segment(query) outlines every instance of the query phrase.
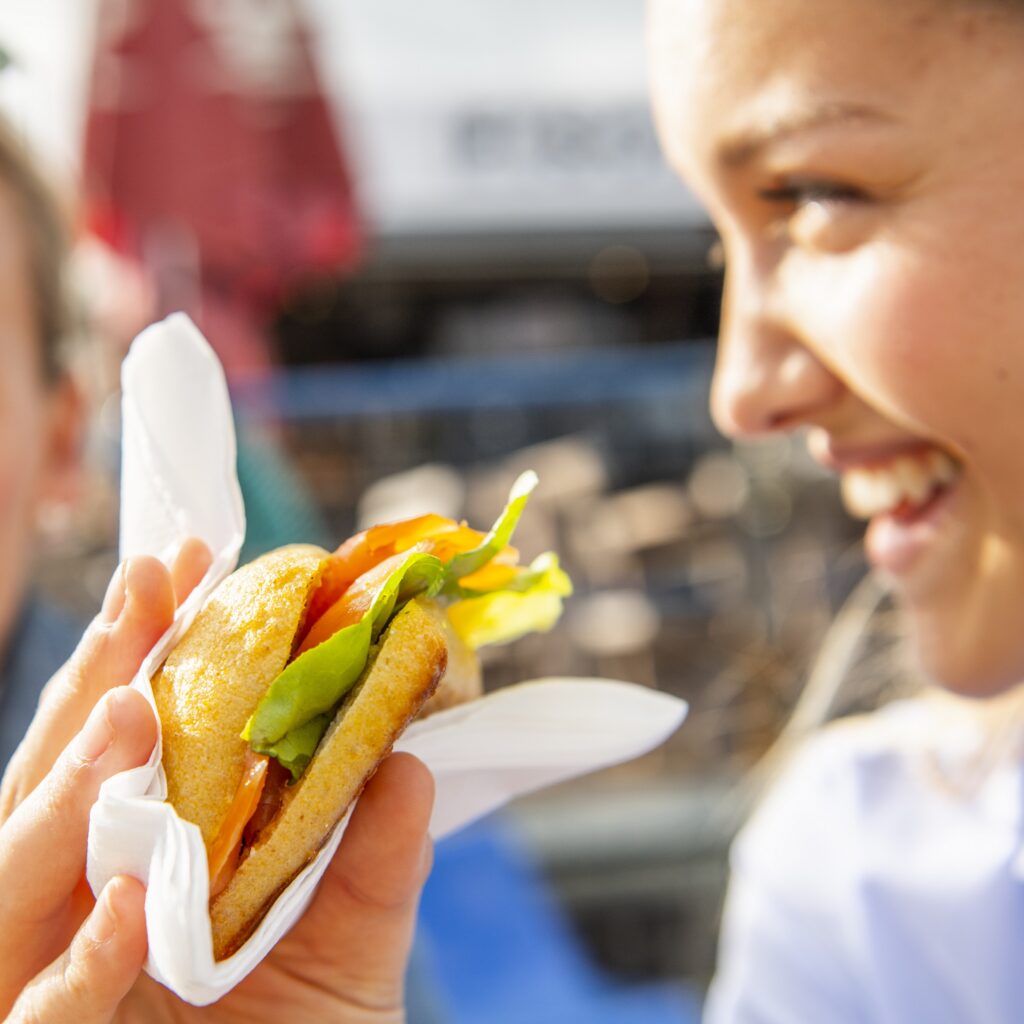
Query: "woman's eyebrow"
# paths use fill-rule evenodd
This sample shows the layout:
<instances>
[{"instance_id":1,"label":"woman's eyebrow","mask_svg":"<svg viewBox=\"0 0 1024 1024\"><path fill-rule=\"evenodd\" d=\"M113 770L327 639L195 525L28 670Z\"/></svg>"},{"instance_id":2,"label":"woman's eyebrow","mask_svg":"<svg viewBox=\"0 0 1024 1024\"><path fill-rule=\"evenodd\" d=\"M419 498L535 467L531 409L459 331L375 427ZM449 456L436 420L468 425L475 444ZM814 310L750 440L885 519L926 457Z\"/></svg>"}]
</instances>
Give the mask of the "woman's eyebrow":
<instances>
[{"instance_id":1,"label":"woman's eyebrow","mask_svg":"<svg viewBox=\"0 0 1024 1024\"><path fill-rule=\"evenodd\" d=\"M839 102L830 102L803 109L789 110L732 131L722 138L716 148L716 162L725 170L737 170L748 164L764 150L796 135L816 129L845 123L894 124L896 119L875 107Z\"/></svg>"}]
</instances>

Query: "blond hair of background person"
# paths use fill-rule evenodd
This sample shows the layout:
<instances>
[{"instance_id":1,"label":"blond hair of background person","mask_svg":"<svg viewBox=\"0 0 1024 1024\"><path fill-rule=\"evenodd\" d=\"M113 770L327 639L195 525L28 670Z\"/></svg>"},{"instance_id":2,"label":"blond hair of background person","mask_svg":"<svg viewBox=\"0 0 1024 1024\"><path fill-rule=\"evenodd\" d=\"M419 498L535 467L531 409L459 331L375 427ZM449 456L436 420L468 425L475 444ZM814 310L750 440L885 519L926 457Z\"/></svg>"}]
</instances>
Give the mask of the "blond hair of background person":
<instances>
[{"instance_id":1,"label":"blond hair of background person","mask_svg":"<svg viewBox=\"0 0 1024 1024\"><path fill-rule=\"evenodd\" d=\"M146 1022L200 1020L390 1024L404 1020L403 983L420 888L429 868L431 849L426 833L433 782L419 761L401 756L388 760L368 787L310 911L257 970L217 1006L198 1011L139 973L146 950L142 884L130 878L114 879L95 904L83 880L89 812L101 783L114 773L145 762L155 741L156 725L146 701L126 687L145 654L169 624L176 605L204 573L209 556L202 544L186 544L171 573L154 559L136 558L117 570L100 612L67 665L45 689L38 713L6 772L0 794L0 1015L11 1021L92 1023L114 1019ZM36 516L42 503L72 497L77 466L82 404L63 367L60 349L67 323L62 300L63 239L59 215L17 141L0 128L0 565L0 634L7 655L23 646L25 618L19 614L28 580ZM26 680L34 699L40 681Z\"/></svg>"},{"instance_id":2,"label":"blond hair of background person","mask_svg":"<svg viewBox=\"0 0 1024 1024\"><path fill-rule=\"evenodd\" d=\"M669 158L711 211L726 252L726 295L711 405L719 427L734 438L804 430L812 456L839 475L849 511L868 520L865 551L896 597L916 658L933 682L964 698L906 700L856 723L825 730L794 758L735 846L719 968L706 1013L715 1022L1010 1022L1024 1013L1024 725L1020 684L1024 670L1024 3L954 0L654 0L650 20L653 89L659 130ZM942 785L942 779L972 779L970 785Z\"/></svg>"}]
</instances>

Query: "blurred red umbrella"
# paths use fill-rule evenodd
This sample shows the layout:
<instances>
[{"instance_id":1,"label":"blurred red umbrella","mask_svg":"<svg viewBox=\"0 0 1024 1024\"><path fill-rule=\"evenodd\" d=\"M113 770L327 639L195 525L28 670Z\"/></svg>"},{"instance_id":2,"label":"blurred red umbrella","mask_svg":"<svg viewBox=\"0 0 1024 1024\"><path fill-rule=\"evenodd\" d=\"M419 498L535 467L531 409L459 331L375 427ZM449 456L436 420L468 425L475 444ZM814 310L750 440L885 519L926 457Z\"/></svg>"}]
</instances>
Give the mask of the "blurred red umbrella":
<instances>
[{"instance_id":1,"label":"blurred red umbrella","mask_svg":"<svg viewBox=\"0 0 1024 1024\"><path fill-rule=\"evenodd\" d=\"M290 282L300 277L349 270L359 257L362 238L351 179L332 124L332 115L319 84L306 30L294 0L101 0L83 163L87 227L115 250L141 262L156 283L162 313L183 307L204 324L232 376L265 367L268 356L261 326Z\"/></svg>"}]
</instances>

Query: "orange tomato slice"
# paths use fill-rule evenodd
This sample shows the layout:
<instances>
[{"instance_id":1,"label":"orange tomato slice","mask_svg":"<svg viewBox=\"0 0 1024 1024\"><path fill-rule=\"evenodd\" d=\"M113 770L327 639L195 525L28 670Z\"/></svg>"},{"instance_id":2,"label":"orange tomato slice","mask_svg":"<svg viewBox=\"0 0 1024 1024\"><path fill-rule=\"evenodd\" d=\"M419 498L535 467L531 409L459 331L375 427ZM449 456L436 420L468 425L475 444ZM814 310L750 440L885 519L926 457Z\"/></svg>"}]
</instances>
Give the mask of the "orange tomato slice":
<instances>
[{"instance_id":1,"label":"orange tomato slice","mask_svg":"<svg viewBox=\"0 0 1024 1024\"><path fill-rule=\"evenodd\" d=\"M518 575L519 571L516 565L500 563L496 560L492 560L480 569L473 573L462 578L459 582L462 587L471 590L487 592L502 588Z\"/></svg>"},{"instance_id":2,"label":"orange tomato slice","mask_svg":"<svg viewBox=\"0 0 1024 1024\"><path fill-rule=\"evenodd\" d=\"M307 613L306 622L310 627L341 597L355 580L387 558L399 552L407 550L426 538L450 533L461 538L467 527L445 517L430 514L393 523L376 526L355 535L338 547L326 564L317 590L314 594Z\"/></svg>"},{"instance_id":3,"label":"orange tomato slice","mask_svg":"<svg viewBox=\"0 0 1024 1024\"><path fill-rule=\"evenodd\" d=\"M328 639L341 629L358 621L368 609L383 578L377 570L386 563L394 568L394 557L413 548L436 555L443 563L460 553L478 548L486 535L462 523L437 515L429 514L397 522L373 527L354 536L340 546L328 561L307 612L305 629L295 653L296 657ZM480 590L497 589L515 575L518 552L513 547L507 547L487 565L462 581L464 586Z\"/></svg>"}]
</instances>

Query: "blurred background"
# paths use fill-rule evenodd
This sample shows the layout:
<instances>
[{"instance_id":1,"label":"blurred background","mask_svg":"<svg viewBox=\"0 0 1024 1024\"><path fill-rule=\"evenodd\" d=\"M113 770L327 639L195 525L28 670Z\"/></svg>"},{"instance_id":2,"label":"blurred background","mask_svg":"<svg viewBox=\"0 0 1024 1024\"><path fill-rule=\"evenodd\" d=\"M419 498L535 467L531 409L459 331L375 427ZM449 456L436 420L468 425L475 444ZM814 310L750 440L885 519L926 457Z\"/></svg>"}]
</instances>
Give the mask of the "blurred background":
<instances>
[{"instance_id":1,"label":"blurred background","mask_svg":"<svg viewBox=\"0 0 1024 1024\"><path fill-rule=\"evenodd\" d=\"M245 557L295 538L335 545L359 526L430 510L489 525L517 472L532 466L543 481L516 541L527 556L558 549L577 589L555 631L485 653L487 687L545 675L606 675L660 688L691 702L690 720L665 747L641 761L529 798L508 812L503 827L547 884L546 891L589 965L613 982L700 994L711 973L729 841L747 805L747 775L779 736L808 677L816 683L796 722L817 720L872 700L878 659L892 656L883 614L868 641L859 629L879 600L863 576L857 529L843 515L834 485L788 440L731 447L715 434L705 409L722 276L714 235L699 207L661 160L644 95L643 4L636 0L475 0L373 0L8 0L0 11L0 42L10 61L0 77L0 106L41 157L75 224L73 282L81 307L77 360L92 406L87 484L79 506L44 515L39 586L76 615L92 615L116 559L120 360L137 330L175 308L189 311L222 357L236 404L249 532ZM480 924L500 950L502 914ZM838 667L854 663L853 679L837 694ZM441 866L472 854L472 835Z\"/></svg>"}]
</instances>

